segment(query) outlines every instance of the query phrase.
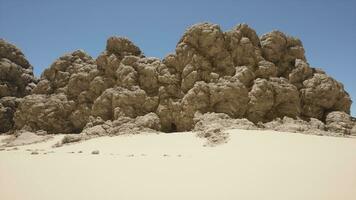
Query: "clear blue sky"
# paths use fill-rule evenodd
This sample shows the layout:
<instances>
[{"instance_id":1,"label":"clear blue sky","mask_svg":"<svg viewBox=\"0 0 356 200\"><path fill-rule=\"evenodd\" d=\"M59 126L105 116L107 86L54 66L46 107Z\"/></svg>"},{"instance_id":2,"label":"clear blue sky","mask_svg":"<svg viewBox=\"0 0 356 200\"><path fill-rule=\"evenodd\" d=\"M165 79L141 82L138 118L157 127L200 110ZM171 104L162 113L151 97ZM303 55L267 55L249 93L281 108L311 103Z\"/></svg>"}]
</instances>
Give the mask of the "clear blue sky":
<instances>
[{"instance_id":1,"label":"clear blue sky","mask_svg":"<svg viewBox=\"0 0 356 200\"><path fill-rule=\"evenodd\" d=\"M132 1L66 0L0 0L0 37L13 43L20 47L34 67L37 76L57 58L65 53L78 49L83 49L95 58L105 47L106 39L113 35L127 36L139 46L146 56L163 57L168 53L173 51L178 40L188 26L198 22L206 21L219 24L223 30L230 29L235 25L243 22L247 23L256 30L258 34L262 34L277 29L300 38L303 42L309 63L313 66L323 68L329 74L343 83L355 102L356 95L356 0L296 0L292 1L272 0L234 0L177 1L161 0ZM356 106L352 107L352 114L356 116Z\"/></svg>"}]
</instances>

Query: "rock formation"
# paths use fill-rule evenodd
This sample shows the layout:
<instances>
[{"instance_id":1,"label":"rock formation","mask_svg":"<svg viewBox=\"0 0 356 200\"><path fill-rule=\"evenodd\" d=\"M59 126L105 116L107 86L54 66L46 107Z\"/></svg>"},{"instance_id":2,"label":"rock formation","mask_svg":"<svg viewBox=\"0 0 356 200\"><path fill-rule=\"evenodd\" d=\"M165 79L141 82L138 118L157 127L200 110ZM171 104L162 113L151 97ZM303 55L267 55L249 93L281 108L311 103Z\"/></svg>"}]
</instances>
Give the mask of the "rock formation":
<instances>
[{"instance_id":1,"label":"rock formation","mask_svg":"<svg viewBox=\"0 0 356 200\"><path fill-rule=\"evenodd\" d=\"M36 80L33 74L33 68L26 59L21 51L13 45L8 43L4 40L0 38L0 133L9 131L14 126L13 116L15 112L20 101L19 97L20 98L30 94L36 83Z\"/></svg>"},{"instance_id":2,"label":"rock formation","mask_svg":"<svg viewBox=\"0 0 356 200\"><path fill-rule=\"evenodd\" d=\"M280 124L289 123L288 119L296 120L305 127L318 127L322 129L351 134L355 124L349 115L352 101L342 84L327 75L322 70L310 67L304 54L304 49L300 40L275 30L258 38L255 31L246 24L239 25L224 33L217 24L201 23L189 27L177 44L175 52L167 56L163 60L144 56L139 48L126 38L112 37L107 40L106 49L96 60L81 50L62 56L43 72L37 84L32 74L32 68L19 50L1 39L0 97L5 97L0 100L0 131L4 132L13 129L45 130L49 133L74 133L97 134L101 131L107 134L121 134L128 129L143 130L144 128L167 132L199 129L197 117L207 113L222 113L216 119L230 118L228 124L243 122L235 119L244 118L256 124L265 123L267 128L278 126L267 122L283 119ZM213 114L207 119L214 118Z\"/></svg>"}]
</instances>

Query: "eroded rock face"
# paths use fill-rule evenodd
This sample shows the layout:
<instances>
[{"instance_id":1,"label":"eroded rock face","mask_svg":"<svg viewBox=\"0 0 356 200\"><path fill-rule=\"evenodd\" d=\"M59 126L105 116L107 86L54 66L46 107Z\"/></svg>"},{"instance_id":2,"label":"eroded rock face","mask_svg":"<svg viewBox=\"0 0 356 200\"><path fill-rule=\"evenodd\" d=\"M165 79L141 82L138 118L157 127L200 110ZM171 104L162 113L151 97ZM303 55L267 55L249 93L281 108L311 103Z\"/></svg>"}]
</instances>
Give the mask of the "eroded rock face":
<instances>
[{"instance_id":1,"label":"eroded rock face","mask_svg":"<svg viewBox=\"0 0 356 200\"><path fill-rule=\"evenodd\" d=\"M17 129L27 126L35 130L42 129L52 133L72 133L84 131L87 135L100 135L99 130L106 134L120 134L132 129L137 130L144 128L169 132L191 130L198 124L197 116L204 116L204 120L212 118L217 119L228 118L229 123L238 123L235 119L244 118L255 123L267 123L276 119L283 119L280 124L273 123L265 126L291 128L290 124L297 123L300 129L323 126L318 122L328 120L326 130L336 131L339 117L333 117L333 111L339 111L349 115L351 100L343 85L325 74L322 70L311 67L305 58L303 45L300 40L277 31L265 34L259 38L254 30L244 23L224 32L217 24L203 23L189 27L179 41L174 52L162 60L144 56L139 48L126 38L116 37L109 38L105 49L96 60L80 50L62 56L43 72L39 82L30 95L26 96L19 104L14 122ZM0 106L0 116L7 116L8 110ZM13 65L25 64L19 60ZM204 113L214 113L209 115Z\"/></svg>"},{"instance_id":2,"label":"eroded rock face","mask_svg":"<svg viewBox=\"0 0 356 200\"><path fill-rule=\"evenodd\" d=\"M248 95L250 100L248 106L248 119L254 122L264 121L270 121L276 118L285 116L294 117L300 116L300 100L298 91L296 87L283 78L270 78L269 80L263 79L256 79L252 88Z\"/></svg>"},{"instance_id":3,"label":"eroded rock face","mask_svg":"<svg viewBox=\"0 0 356 200\"><path fill-rule=\"evenodd\" d=\"M316 118L321 119L325 116L326 112L335 111L342 111L348 113L350 113L351 100L347 92L344 91L343 85L325 74L315 73L312 78L308 79L303 82L303 87L300 91L302 99L302 103L303 115L307 117L312 117Z\"/></svg>"},{"instance_id":4,"label":"eroded rock face","mask_svg":"<svg viewBox=\"0 0 356 200\"><path fill-rule=\"evenodd\" d=\"M262 125L263 128L278 131L290 132L303 133L313 134L322 135L328 135L325 131L325 127L324 123L317 119L313 118L312 117L309 121L305 121L299 118L295 119L287 117L282 117L284 118L278 118L272 121L266 123Z\"/></svg>"},{"instance_id":5,"label":"eroded rock face","mask_svg":"<svg viewBox=\"0 0 356 200\"><path fill-rule=\"evenodd\" d=\"M13 115L20 100L16 98L20 98L30 94L36 83L36 79L33 74L33 68L26 59L24 55L18 48L2 39L0 39L0 133L8 131L12 129L14 123L13 119Z\"/></svg>"},{"instance_id":6,"label":"eroded rock face","mask_svg":"<svg viewBox=\"0 0 356 200\"><path fill-rule=\"evenodd\" d=\"M16 114L15 122L18 129L27 124L35 129L42 129L52 133L63 133L80 132L86 124L91 113L92 104L96 96L95 92L99 84L94 87L90 87L93 79L99 75L95 60L81 50L79 50L72 53L64 55L57 60L47 69L43 73L37 85L33 90L33 94L23 99ZM27 117L31 118L31 115L36 116L43 116L43 118L38 117L34 120L27 119ZM57 124L52 124L57 120ZM42 104L42 107L37 106Z\"/></svg>"},{"instance_id":7,"label":"eroded rock face","mask_svg":"<svg viewBox=\"0 0 356 200\"><path fill-rule=\"evenodd\" d=\"M35 86L36 80L33 75L33 68L26 59L23 54L18 48L2 39L0 39L0 98L7 96L22 97L29 94L34 86Z\"/></svg>"},{"instance_id":8,"label":"eroded rock face","mask_svg":"<svg viewBox=\"0 0 356 200\"><path fill-rule=\"evenodd\" d=\"M14 122L13 117L18 105L20 100L22 100L20 98L12 97L2 97L4 98L0 98L0 133L6 132L12 129Z\"/></svg>"},{"instance_id":9,"label":"eroded rock face","mask_svg":"<svg viewBox=\"0 0 356 200\"><path fill-rule=\"evenodd\" d=\"M59 94L55 94L47 95L39 94L29 95L24 98L19 105L14 117L15 121L15 128L20 129L25 126L29 126L33 130L44 130L50 133L67 133L74 132L74 127L73 123L69 119L70 115L75 109L75 103L73 100L69 100L65 94L61 93Z\"/></svg>"},{"instance_id":10,"label":"eroded rock face","mask_svg":"<svg viewBox=\"0 0 356 200\"><path fill-rule=\"evenodd\" d=\"M353 128L356 125L352 120L351 116L344 112L336 111L327 114L326 119L326 127L329 131L342 133L348 135L350 135Z\"/></svg>"}]
</instances>

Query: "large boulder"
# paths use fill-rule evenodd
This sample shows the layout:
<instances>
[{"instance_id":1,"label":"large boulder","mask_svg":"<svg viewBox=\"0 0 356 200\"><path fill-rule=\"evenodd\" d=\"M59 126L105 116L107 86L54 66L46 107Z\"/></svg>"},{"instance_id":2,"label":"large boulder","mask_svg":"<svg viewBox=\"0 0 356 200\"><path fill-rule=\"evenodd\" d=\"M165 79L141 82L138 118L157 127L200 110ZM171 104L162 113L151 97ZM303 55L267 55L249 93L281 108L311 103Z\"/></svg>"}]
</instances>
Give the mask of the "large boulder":
<instances>
[{"instance_id":1,"label":"large boulder","mask_svg":"<svg viewBox=\"0 0 356 200\"><path fill-rule=\"evenodd\" d=\"M81 50L79 50L66 54L58 59L48 68L42 74L39 82L33 91L33 95L39 94L50 95L52 100L58 96L62 98L63 94L67 100L72 102L76 105L74 110L70 110L67 120L71 126L66 127L65 132L79 132L86 124L90 115L92 103L99 94L97 94L100 87L100 81L94 79L99 75L99 70L97 70L97 66L95 60ZM94 80L95 85L91 84ZM62 94L60 95L52 95L54 94ZM42 127L39 124L37 127ZM38 98L35 95L34 98ZM41 121L37 122L41 124Z\"/></svg>"},{"instance_id":2,"label":"large boulder","mask_svg":"<svg viewBox=\"0 0 356 200\"><path fill-rule=\"evenodd\" d=\"M39 94L29 95L23 98L19 105L14 117L15 125L15 129L20 129L26 126L30 127L33 130L44 130L50 133L69 133L76 132L72 122L69 119L70 115L75 109L75 102L71 100L68 100L66 95L61 93L59 94L55 94L49 95Z\"/></svg>"},{"instance_id":3,"label":"large boulder","mask_svg":"<svg viewBox=\"0 0 356 200\"><path fill-rule=\"evenodd\" d=\"M134 87L130 89L119 87L110 88L103 92L95 101L92 108L92 115L96 117L100 117L105 120L113 120L123 116L134 118L151 112L155 111L158 104L158 97L150 97L146 95L145 91L138 87Z\"/></svg>"},{"instance_id":4,"label":"large boulder","mask_svg":"<svg viewBox=\"0 0 356 200\"><path fill-rule=\"evenodd\" d=\"M351 133L351 131L356 124L352 121L352 119L350 115L344 112L339 111L335 111L327 114L326 119L326 128L330 131L334 132L338 132L348 135L352 134Z\"/></svg>"},{"instance_id":5,"label":"large boulder","mask_svg":"<svg viewBox=\"0 0 356 200\"><path fill-rule=\"evenodd\" d=\"M22 52L15 46L9 43L2 39L0 39L0 133L6 132L11 130L14 123L13 119L13 115L20 99L17 99L25 96L31 93L32 89L34 88L37 81L33 74L33 69L27 60Z\"/></svg>"},{"instance_id":6,"label":"large boulder","mask_svg":"<svg viewBox=\"0 0 356 200\"><path fill-rule=\"evenodd\" d=\"M298 91L296 87L283 78L270 78L270 80L262 79L259 78L255 80L251 90L248 95L250 99L248 105L247 118L252 121L257 123L261 121L264 122L273 120L274 118L278 118L286 116L291 117L296 117L300 116L300 100Z\"/></svg>"},{"instance_id":7,"label":"large boulder","mask_svg":"<svg viewBox=\"0 0 356 200\"><path fill-rule=\"evenodd\" d=\"M67 95L72 99L76 98L84 91L88 90L90 81L98 74L98 70L96 68L95 60L93 59L82 50L78 50L71 53L63 55L58 59L47 69L42 73L40 80L37 86L32 93L39 94L46 94L63 93Z\"/></svg>"},{"instance_id":8,"label":"large boulder","mask_svg":"<svg viewBox=\"0 0 356 200\"><path fill-rule=\"evenodd\" d=\"M14 122L13 117L18 105L20 100L22 100L20 98L12 97L2 97L4 98L0 98L0 133L9 131L10 130L11 130L14 124Z\"/></svg>"},{"instance_id":9,"label":"large boulder","mask_svg":"<svg viewBox=\"0 0 356 200\"><path fill-rule=\"evenodd\" d=\"M26 59L24 55L18 48L2 39L0 39L0 98L7 96L22 97L26 95L31 93L31 91L35 85L36 79L33 74L33 68Z\"/></svg>"},{"instance_id":10,"label":"large boulder","mask_svg":"<svg viewBox=\"0 0 356 200\"><path fill-rule=\"evenodd\" d=\"M246 24L240 24L229 31L225 32L225 41L227 50L230 52L233 62L235 66L244 66L255 67L259 61L264 60L261 56L260 43L259 39L255 31Z\"/></svg>"},{"instance_id":11,"label":"large boulder","mask_svg":"<svg viewBox=\"0 0 356 200\"><path fill-rule=\"evenodd\" d=\"M343 85L325 74L315 73L311 78L304 81L303 83L303 87L300 91L302 103L302 112L303 116L316 118L323 119L328 112L333 111L342 111L350 114L350 108L352 102L348 93L344 89Z\"/></svg>"},{"instance_id":12,"label":"large boulder","mask_svg":"<svg viewBox=\"0 0 356 200\"><path fill-rule=\"evenodd\" d=\"M277 69L277 75L282 76L287 78L290 71L294 69L295 60L297 59L306 60L304 53L305 53L302 43L299 39L294 37L288 36L283 33L279 31L272 31L272 32L262 35L260 39L262 50L262 54L265 59L274 63L278 66Z\"/></svg>"}]
</instances>

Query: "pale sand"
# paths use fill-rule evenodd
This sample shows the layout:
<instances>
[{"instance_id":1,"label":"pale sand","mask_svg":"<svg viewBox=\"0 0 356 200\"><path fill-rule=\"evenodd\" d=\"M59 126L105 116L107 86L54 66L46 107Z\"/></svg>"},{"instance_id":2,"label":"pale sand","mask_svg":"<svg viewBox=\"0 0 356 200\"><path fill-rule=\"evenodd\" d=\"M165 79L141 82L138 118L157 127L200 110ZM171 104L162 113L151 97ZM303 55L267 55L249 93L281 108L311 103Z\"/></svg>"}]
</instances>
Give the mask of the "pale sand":
<instances>
[{"instance_id":1,"label":"pale sand","mask_svg":"<svg viewBox=\"0 0 356 200\"><path fill-rule=\"evenodd\" d=\"M54 149L49 148L63 136L58 136L47 142L19 147L19 150L9 151L0 151L0 200L64 200L75 199L92 200L103 199L134 200L139 199L170 200L174 199L213 200L237 199L272 200L356 200L356 138L348 138L325 137L308 135L265 131L232 130L230 139L228 143L214 147L203 147L204 141L189 133L159 134L149 134L130 136L104 137ZM39 155L32 155L25 149L39 149ZM100 150L100 155L91 155L92 150ZM51 151L55 153L42 154Z\"/></svg>"}]
</instances>

